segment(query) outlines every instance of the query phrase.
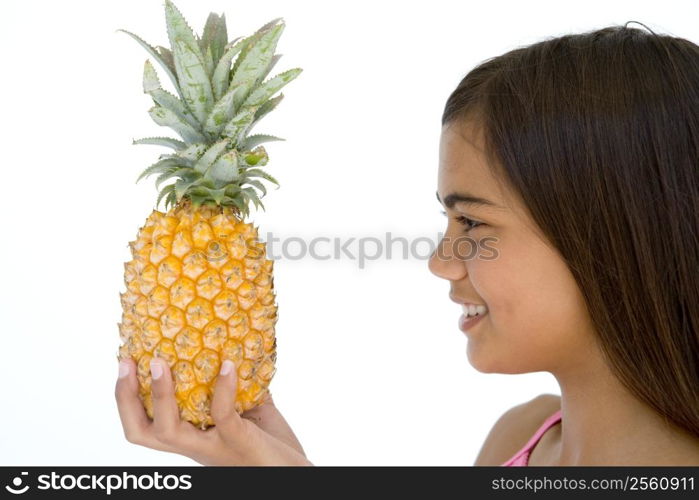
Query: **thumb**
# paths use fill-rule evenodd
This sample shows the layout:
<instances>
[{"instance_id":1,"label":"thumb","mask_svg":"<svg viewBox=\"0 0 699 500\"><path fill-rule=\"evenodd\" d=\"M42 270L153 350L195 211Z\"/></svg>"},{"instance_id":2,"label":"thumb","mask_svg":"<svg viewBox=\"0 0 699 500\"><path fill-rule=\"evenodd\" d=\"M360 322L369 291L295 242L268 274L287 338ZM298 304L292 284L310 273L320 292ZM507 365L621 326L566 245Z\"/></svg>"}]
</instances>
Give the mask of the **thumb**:
<instances>
[{"instance_id":1,"label":"thumb","mask_svg":"<svg viewBox=\"0 0 699 500\"><path fill-rule=\"evenodd\" d=\"M243 423L241 418L235 408L235 402L237 391L237 370L233 361L227 359L222 363L220 372L217 378L214 389L214 393L211 405L211 415L215 425L229 436L233 437L242 432Z\"/></svg>"}]
</instances>

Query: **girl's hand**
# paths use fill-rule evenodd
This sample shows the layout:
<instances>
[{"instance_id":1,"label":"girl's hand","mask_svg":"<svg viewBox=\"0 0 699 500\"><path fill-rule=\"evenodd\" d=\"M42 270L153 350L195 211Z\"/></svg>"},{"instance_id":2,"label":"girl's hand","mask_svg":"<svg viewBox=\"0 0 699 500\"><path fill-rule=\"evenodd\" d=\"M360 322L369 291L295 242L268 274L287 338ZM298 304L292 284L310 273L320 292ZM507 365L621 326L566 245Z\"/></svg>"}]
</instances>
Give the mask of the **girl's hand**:
<instances>
[{"instance_id":1,"label":"girl's hand","mask_svg":"<svg viewBox=\"0 0 699 500\"><path fill-rule=\"evenodd\" d=\"M203 431L180 417L174 394L174 385L168 363L158 358L153 358L151 365L152 383L153 419L149 418L138 395L138 384L135 361L124 359L120 365L120 376L116 384L115 395L125 436L129 442L159 450L184 455L204 465L314 465L306 458L302 447L290 427L275 406L270 394L263 404L240 415L235 410L232 395L236 393L237 374L232 362L224 362L221 369L231 368L226 374L219 374L215 385L211 408L211 414L215 425Z\"/></svg>"}]
</instances>

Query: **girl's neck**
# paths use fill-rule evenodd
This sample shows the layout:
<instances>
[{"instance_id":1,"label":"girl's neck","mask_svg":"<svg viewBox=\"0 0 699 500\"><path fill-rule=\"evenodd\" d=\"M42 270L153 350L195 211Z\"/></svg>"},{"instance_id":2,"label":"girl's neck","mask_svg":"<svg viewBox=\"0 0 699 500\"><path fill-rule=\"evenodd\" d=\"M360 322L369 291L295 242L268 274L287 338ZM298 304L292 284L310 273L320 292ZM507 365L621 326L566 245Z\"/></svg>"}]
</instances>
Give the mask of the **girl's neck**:
<instances>
[{"instance_id":1,"label":"girl's neck","mask_svg":"<svg viewBox=\"0 0 699 500\"><path fill-rule=\"evenodd\" d=\"M671 423L653 409L635 397L614 377L600 355L588 357L592 362L568 373L553 373L561 387L561 404L562 422L552 430L551 443L551 456L557 465L699 465L699 438Z\"/></svg>"}]
</instances>

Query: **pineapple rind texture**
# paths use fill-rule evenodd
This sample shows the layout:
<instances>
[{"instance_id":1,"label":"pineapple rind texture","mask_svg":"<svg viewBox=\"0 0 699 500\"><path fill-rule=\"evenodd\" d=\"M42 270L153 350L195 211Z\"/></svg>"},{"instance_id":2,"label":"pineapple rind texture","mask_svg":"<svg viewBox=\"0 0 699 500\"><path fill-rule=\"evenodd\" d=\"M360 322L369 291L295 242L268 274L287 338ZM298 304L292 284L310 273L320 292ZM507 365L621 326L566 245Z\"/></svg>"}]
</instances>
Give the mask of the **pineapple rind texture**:
<instances>
[{"instance_id":1,"label":"pineapple rind texture","mask_svg":"<svg viewBox=\"0 0 699 500\"><path fill-rule=\"evenodd\" d=\"M149 417L153 416L149 362L155 356L166 360L171 370L180 417L203 429L213 425L210 408L214 385L222 362L228 358L235 363L238 379L235 408L239 414L265 402L275 372L277 307L273 285L273 260L266 259L266 244L258 239L257 228L241 219L233 207L194 207L187 199L165 213L154 210L139 230L136 240L129 243L133 259L124 264L126 292L121 294L123 313L119 327L121 342L118 358L133 358L138 367L139 396Z\"/></svg>"}]
</instances>

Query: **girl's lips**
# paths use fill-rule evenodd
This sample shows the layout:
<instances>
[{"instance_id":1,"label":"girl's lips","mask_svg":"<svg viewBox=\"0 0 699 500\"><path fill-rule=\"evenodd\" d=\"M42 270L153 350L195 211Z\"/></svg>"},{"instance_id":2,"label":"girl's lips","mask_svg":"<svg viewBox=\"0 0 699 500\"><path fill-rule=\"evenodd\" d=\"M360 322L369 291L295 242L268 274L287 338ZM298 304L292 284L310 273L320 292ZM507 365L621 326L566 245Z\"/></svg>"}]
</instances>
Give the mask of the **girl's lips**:
<instances>
[{"instance_id":1,"label":"girl's lips","mask_svg":"<svg viewBox=\"0 0 699 500\"><path fill-rule=\"evenodd\" d=\"M467 330L471 329L476 324L484 317L488 314L487 312L481 316L480 314L472 317L467 317L462 314L459 318L459 327L463 332L467 333Z\"/></svg>"}]
</instances>

